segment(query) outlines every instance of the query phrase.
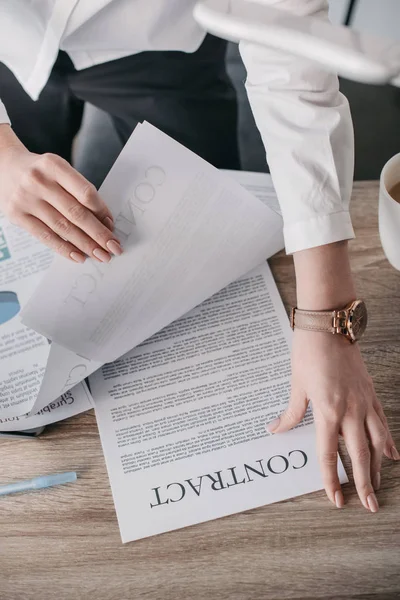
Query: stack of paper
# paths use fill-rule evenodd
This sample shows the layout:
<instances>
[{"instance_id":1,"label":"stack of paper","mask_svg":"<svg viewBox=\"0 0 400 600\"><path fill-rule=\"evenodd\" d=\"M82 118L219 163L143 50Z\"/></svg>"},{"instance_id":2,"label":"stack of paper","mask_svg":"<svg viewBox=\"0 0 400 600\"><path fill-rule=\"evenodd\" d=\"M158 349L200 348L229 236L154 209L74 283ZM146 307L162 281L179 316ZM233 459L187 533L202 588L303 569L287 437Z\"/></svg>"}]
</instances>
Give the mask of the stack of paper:
<instances>
[{"instance_id":1,"label":"stack of paper","mask_svg":"<svg viewBox=\"0 0 400 600\"><path fill-rule=\"evenodd\" d=\"M116 232L124 247L124 254L105 265L89 259L81 266L56 257L49 269L50 252L2 220L3 238L0 278L0 431L31 428L87 410L94 403L82 379L93 373L91 384L97 418L124 542L318 489L322 486L315 458L312 424L277 438L268 437L264 424L283 409L288 399L290 371L290 333L286 315L265 259L283 247L282 224L269 175L220 172L145 122L136 129L99 191L115 217ZM246 191L234 178L264 200ZM17 313L22 305L22 323Z\"/></svg>"}]
</instances>

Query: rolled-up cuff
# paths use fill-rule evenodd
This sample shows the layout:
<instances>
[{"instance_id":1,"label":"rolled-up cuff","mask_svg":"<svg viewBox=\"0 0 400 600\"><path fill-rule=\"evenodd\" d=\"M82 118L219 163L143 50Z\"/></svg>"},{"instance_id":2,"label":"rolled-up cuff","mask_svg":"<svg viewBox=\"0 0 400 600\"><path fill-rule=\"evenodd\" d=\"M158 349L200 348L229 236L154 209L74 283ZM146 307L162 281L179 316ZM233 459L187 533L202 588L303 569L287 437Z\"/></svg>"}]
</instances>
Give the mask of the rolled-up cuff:
<instances>
[{"instance_id":1,"label":"rolled-up cuff","mask_svg":"<svg viewBox=\"0 0 400 600\"><path fill-rule=\"evenodd\" d=\"M289 254L299 251L339 241L351 239L355 237L350 215L348 211L342 211L331 214L319 216L305 221L298 222L284 226L284 236L286 252Z\"/></svg>"},{"instance_id":2,"label":"rolled-up cuff","mask_svg":"<svg viewBox=\"0 0 400 600\"><path fill-rule=\"evenodd\" d=\"M11 123L4 105L0 100L0 124L4 124L4 123L8 124L12 124Z\"/></svg>"}]
</instances>

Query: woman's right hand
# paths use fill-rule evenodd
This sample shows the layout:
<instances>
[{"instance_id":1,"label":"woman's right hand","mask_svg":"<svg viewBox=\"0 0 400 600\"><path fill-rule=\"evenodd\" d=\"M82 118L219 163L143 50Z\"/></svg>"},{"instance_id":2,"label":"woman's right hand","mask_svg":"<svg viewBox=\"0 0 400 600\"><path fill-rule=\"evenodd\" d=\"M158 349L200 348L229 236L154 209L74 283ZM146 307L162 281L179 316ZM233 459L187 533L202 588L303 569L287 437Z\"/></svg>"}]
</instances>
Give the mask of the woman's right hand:
<instances>
[{"instance_id":1,"label":"woman's right hand","mask_svg":"<svg viewBox=\"0 0 400 600\"><path fill-rule=\"evenodd\" d=\"M110 211L99 195L95 187L73 168L68 162L56 155L50 154L39 155L29 152L16 136L8 124L0 124L0 209L12 223L26 230L44 244L63 256L78 263L84 262L87 256L92 257L101 262L110 262L112 254L119 255L123 252L119 241L113 234L113 218Z\"/></svg>"}]
</instances>

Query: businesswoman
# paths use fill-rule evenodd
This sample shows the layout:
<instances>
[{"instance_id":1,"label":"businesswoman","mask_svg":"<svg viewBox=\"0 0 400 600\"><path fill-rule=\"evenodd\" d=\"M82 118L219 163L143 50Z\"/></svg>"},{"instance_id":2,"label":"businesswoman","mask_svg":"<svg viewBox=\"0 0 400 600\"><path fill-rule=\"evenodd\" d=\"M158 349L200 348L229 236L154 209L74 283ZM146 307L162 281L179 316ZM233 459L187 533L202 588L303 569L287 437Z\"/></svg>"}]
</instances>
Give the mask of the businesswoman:
<instances>
[{"instance_id":1,"label":"businesswoman","mask_svg":"<svg viewBox=\"0 0 400 600\"><path fill-rule=\"evenodd\" d=\"M125 143L137 121L146 119L218 167L239 168L236 138L236 96L224 69L225 42L204 34L191 15L196 0L48 0L0 2L0 131L0 209L13 221L69 260L81 263L88 256L105 263L123 251L112 231L112 216L94 188L70 166L71 144L81 122L83 103L88 101L109 113L120 139ZM353 166L353 133L348 103L339 91L336 77L301 59L246 42L239 46L248 75L246 84L250 103L267 151L269 165L283 213L286 250L294 256L297 287L297 310L293 314L292 393L286 412L267 427L275 434L288 430L301 420L311 400L317 429L318 452L326 493L339 509L344 503L337 472L338 437L342 434L352 461L357 492L365 509L377 512L382 455L398 460L399 456L357 344L349 344L349 338L359 338L366 324L365 307L357 297L349 263L347 240L354 236L349 213ZM327 0L259 0L295 14L327 18Z\"/></svg>"}]
</instances>

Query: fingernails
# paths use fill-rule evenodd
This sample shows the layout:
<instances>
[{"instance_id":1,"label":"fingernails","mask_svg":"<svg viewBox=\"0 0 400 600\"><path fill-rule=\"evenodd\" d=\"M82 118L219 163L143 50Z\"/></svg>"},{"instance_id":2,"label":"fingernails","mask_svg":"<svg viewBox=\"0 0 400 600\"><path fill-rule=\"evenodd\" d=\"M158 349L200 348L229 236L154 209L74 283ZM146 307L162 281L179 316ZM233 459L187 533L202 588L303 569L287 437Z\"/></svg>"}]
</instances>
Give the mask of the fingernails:
<instances>
[{"instance_id":1,"label":"fingernails","mask_svg":"<svg viewBox=\"0 0 400 600\"><path fill-rule=\"evenodd\" d=\"M72 251L69 256L72 260L78 263L84 263L86 259L87 258L83 255L79 253Z\"/></svg>"},{"instance_id":2,"label":"fingernails","mask_svg":"<svg viewBox=\"0 0 400 600\"><path fill-rule=\"evenodd\" d=\"M368 495L367 500L368 507L372 513L374 513L378 512L379 508L379 505L376 497L374 493L372 493Z\"/></svg>"},{"instance_id":3,"label":"fingernails","mask_svg":"<svg viewBox=\"0 0 400 600\"><path fill-rule=\"evenodd\" d=\"M117 256L121 255L123 252L123 250L119 243L115 240L109 240L106 245L107 247L112 253L113 254Z\"/></svg>"},{"instance_id":4,"label":"fingernails","mask_svg":"<svg viewBox=\"0 0 400 600\"><path fill-rule=\"evenodd\" d=\"M115 230L114 229L114 225L113 220L109 217L105 217L103 221L104 225L111 231Z\"/></svg>"},{"instance_id":5,"label":"fingernails","mask_svg":"<svg viewBox=\"0 0 400 600\"><path fill-rule=\"evenodd\" d=\"M110 256L107 252L100 248L95 248L97 249L93 250L93 255L101 262L106 263L110 262L111 258Z\"/></svg>"},{"instance_id":6,"label":"fingernails","mask_svg":"<svg viewBox=\"0 0 400 600\"><path fill-rule=\"evenodd\" d=\"M266 429L271 433L272 433L278 428L280 421L280 417L279 417L275 419L268 424L267 423Z\"/></svg>"},{"instance_id":7,"label":"fingernails","mask_svg":"<svg viewBox=\"0 0 400 600\"><path fill-rule=\"evenodd\" d=\"M400 459L400 455L396 447L393 445L391 448L391 455L393 460L398 460Z\"/></svg>"},{"instance_id":8,"label":"fingernails","mask_svg":"<svg viewBox=\"0 0 400 600\"><path fill-rule=\"evenodd\" d=\"M374 476L373 481L373 486L375 491L377 491L380 489L381 481L381 476L379 472Z\"/></svg>"},{"instance_id":9,"label":"fingernails","mask_svg":"<svg viewBox=\"0 0 400 600\"><path fill-rule=\"evenodd\" d=\"M335 503L336 507L340 509L344 507L344 500L343 493L339 490L335 492Z\"/></svg>"}]
</instances>

